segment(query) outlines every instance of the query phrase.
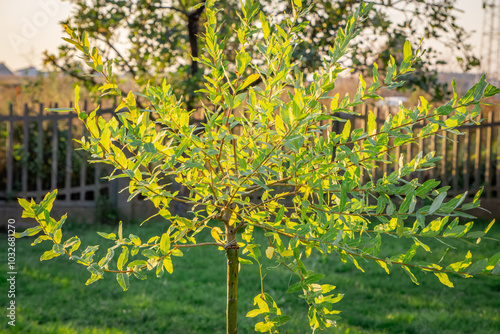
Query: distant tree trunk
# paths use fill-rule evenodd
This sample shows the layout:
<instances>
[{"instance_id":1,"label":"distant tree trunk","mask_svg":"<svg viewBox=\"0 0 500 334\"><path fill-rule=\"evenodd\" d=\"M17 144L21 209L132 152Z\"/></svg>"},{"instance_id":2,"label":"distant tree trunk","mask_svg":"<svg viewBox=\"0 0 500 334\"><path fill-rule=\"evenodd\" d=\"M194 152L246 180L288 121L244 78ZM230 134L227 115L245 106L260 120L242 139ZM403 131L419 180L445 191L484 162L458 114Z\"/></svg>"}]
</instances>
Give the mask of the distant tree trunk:
<instances>
[{"instance_id":1,"label":"distant tree trunk","mask_svg":"<svg viewBox=\"0 0 500 334\"><path fill-rule=\"evenodd\" d=\"M200 19L201 15L205 9L205 0L202 1L203 4L193 12L187 14L188 20L188 36L191 52L192 58L197 58L199 55L198 40L198 36L200 24ZM197 88L197 84L195 78L197 73L199 69L198 62L194 59L192 59L191 64L191 69L190 76L191 85L190 85L186 103L187 103L187 109L190 110L194 107L193 102L193 93Z\"/></svg>"}]
</instances>

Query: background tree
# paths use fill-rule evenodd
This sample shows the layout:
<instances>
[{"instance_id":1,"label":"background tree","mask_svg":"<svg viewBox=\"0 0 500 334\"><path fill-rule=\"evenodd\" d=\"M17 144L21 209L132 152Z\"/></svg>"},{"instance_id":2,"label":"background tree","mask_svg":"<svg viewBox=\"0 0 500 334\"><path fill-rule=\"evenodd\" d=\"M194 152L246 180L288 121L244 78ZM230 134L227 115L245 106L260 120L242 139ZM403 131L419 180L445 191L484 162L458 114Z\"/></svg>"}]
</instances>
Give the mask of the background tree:
<instances>
[{"instance_id":1,"label":"background tree","mask_svg":"<svg viewBox=\"0 0 500 334\"><path fill-rule=\"evenodd\" d=\"M181 257L183 247L217 247L227 255L227 333L237 333L237 319L239 263L259 265L262 252L295 275L295 282L288 287L288 293L296 293L309 307L309 322L313 330L331 327L339 317L333 305L342 299L342 294L333 294L334 285L317 283L325 276L306 267L308 257L314 252L326 256L338 255L341 262L351 261L362 271L357 259L376 261L388 274L394 265L400 267L418 284L413 269L431 272L445 285L454 287L447 274L469 277L477 275L496 275L500 273L500 251L488 259L473 260L469 251L461 261L445 265L445 253L438 263L414 260L419 249L431 251L424 239L473 239L478 243L494 222L483 231L470 232L473 223L460 224L460 218L472 218L464 210L479 207L480 191L470 203L466 192L446 202L448 187L439 187L438 181L405 180L414 172L432 168L439 159L431 153L404 159L391 155L395 148L446 132L457 133L456 127L473 122L480 113L482 100L499 93L499 89L487 83L484 77L461 98L456 95L444 105L434 108L422 97L420 105L412 109L400 106L398 114L389 116L379 130L374 114L369 112L367 129L352 129L349 120L338 134L321 121L342 121L335 115L378 97L377 91L383 87L391 89L404 85L400 77L411 72L422 51L413 52L410 41L404 44L401 66L391 57L383 81L374 64L373 83L368 87L360 75L358 92L352 97L328 96L340 74L348 70L341 61L353 41L360 36L359 23L366 19L372 5L360 5L339 32L323 63L310 84L306 84L304 74L293 56L306 22L301 20L310 11L298 0L293 1L292 9L279 24L271 24L255 2L249 0L242 7L236 31L238 45L234 62L228 61L219 31L227 22L217 21L217 9L207 1L203 55L196 59L208 69L205 87L197 91L216 108L204 107L207 122L200 125L190 123L190 114L169 84L146 86L142 93L121 93L112 70L113 61L104 62L97 48L90 46L87 33L78 34L67 26L69 42L82 52L86 62L105 81L97 89L103 94L112 94L121 99L118 116L108 121L80 109L77 90L74 110L87 127L90 136L79 141L83 149L91 153L94 161L113 165L114 171L109 178L129 178L130 199L140 194L157 206L159 216L171 223L161 225L156 236L124 235L121 222L116 233L99 233L115 243L104 253L97 253L99 245L89 246L80 253L81 240L76 236L64 240L62 228L67 216L57 220L49 215L58 190L48 193L40 204L20 198L24 217L35 218L39 224L17 236L31 236L42 233L32 245L48 240L55 245L40 258L46 260L63 255L87 267L91 275L87 284L101 280L106 273L115 275L119 284L127 291L131 275L143 280L151 270L158 276L173 272L174 257ZM247 317L260 317L254 328L261 332L273 332L290 319L266 290L261 276L261 291L254 299L255 308L247 313ZM379 258L383 235L408 238L408 252ZM384 153L389 153L389 161L399 161L397 170L378 179L370 172L378 164L388 163ZM170 204L175 201L191 205L191 219L171 213ZM169 190L166 180L173 177L190 190L188 195ZM253 232L262 229L269 244L264 251ZM147 109L138 108L135 96L142 96L148 103ZM196 242L201 233L211 234L212 242ZM255 66L250 56L258 52L264 63ZM258 191L263 195L255 202L250 201L249 195ZM251 86L260 77L264 86ZM415 125L427 122L421 129ZM366 183L361 175L369 175Z\"/></svg>"},{"instance_id":2,"label":"background tree","mask_svg":"<svg viewBox=\"0 0 500 334\"><path fill-rule=\"evenodd\" d=\"M194 59L200 55L201 35L205 18L204 1L182 0L165 1L160 0L109 1L97 0L67 0L76 4L75 13L65 24L84 30L98 43L105 59L115 59L117 71L131 75L141 86L149 80L161 81L165 77L176 92L184 96L190 110L195 104L193 91L201 87L206 68ZM436 40L445 44L461 63L464 70L477 65L479 61L471 54L464 29L456 24L456 0L375 0L373 10L363 24L363 36L352 46L353 50L348 59L354 70L366 74L373 62L377 62L383 74L390 54L400 54L405 41L410 40L415 47L423 36L429 41ZM356 0L331 1L315 0L307 3L314 6L299 20L312 22L301 31L302 43L297 46L292 58L301 60L299 66L309 74L322 66L322 58L327 55L339 28L345 25L352 7L361 2ZM416 72L408 82L406 88L416 86L433 93L436 99L442 99L446 88L438 83L434 65L448 61L449 57L444 58L429 49L427 57L417 65ZM224 53L229 60L233 60L236 53L237 37L232 34L237 24L236 9L242 6L238 0L224 0L217 3L220 19L227 23L219 32L225 41ZM57 55L46 54L45 62L50 64L86 82L89 87L97 87L94 78L84 75L90 73L76 60L74 47L64 44ZM292 8L288 1L262 1L263 11L267 17L271 17L278 24ZM257 55L251 59L257 64L262 61Z\"/></svg>"}]
</instances>

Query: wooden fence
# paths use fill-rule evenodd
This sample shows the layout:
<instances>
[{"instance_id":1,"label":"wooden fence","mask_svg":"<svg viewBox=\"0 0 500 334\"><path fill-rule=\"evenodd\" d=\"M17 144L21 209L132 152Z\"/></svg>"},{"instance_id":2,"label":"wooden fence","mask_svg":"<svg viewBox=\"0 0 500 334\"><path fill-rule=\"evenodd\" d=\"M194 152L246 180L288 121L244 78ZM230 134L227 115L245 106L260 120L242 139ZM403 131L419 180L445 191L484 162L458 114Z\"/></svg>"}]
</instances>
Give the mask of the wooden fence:
<instances>
[{"instance_id":1,"label":"wooden fence","mask_svg":"<svg viewBox=\"0 0 500 334\"><path fill-rule=\"evenodd\" d=\"M122 212L123 219L141 218L134 216L132 207L126 203L128 195L118 193L124 186L120 180L109 182L100 179L110 173L108 166L100 164L88 164L88 155L86 151L76 150L77 146L73 139L79 139L86 134L86 129L75 113L52 113L45 111L45 107L58 108L57 104L47 106L40 104L33 106L24 105L23 110L15 110L11 103L8 115L0 115L0 131L7 135L0 138L0 214L1 218L20 218L20 208L16 201L17 197L32 198L39 202L47 192L57 188L58 194L54 208L59 215L69 210L82 221L93 221L96 217L97 210L103 209L108 212ZM106 118L113 117L114 108L102 109L99 114ZM135 211L147 211L138 207ZM98 203L104 206L98 209ZM87 109L86 101L83 108Z\"/></svg>"},{"instance_id":2,"label":"wooden fence","mask_svg":"<svg viewBox=\"0 0 500 334\"><path fill-rule=\"evenodd\" d=\"M462 126L458 128L462 135L443 132L438 136L421 139L416 143L404 145L396 148L389 153L385 155L386 160L392 160L393 164L380 164L370 172L378 178L397 169L399 157L403 154L403 162L408 163L420 150L425 154L435 151L436 155L443 157L436 167L427 171L414 173L406 179L418 177L421 182L430 179L435 179L441 181L441 186L450 186L449 195L455 195L468 191L472 193L484 187L483 198L500 198L500 115L495 111L489 111L482 114L477 120L484 118L483 122L478 125L473 124ZM364 104L357 115L343 114L339 117L351 120L352 128L361 128L365 130L368 122L368 108ZM397 109L384 107L369 108L376 116L377 129L381 128L388 114L397 112ZM334 131L338 132L342 131L343 123L333 124ZM414 126L414 131L418 132L427 122Z\"/></svg>"},{"instance_id":3,"label":"wooden fence","mask_svg":"<svg viewBox=\"0 0 500 334\"><path fill-rule=\"evenodd\" d=\"M5 201L17 197L31 197L39 201L51 189L59 188L58 199L77 204L87 201L92 201L99 197L100 189L109 186L100 182L101 165L95 165L93 182L87 182L87 164L84 151L75 152L73 139L84 134L83 127L75 113L47 113L43 104L38 104L38 111L35 115L28 105L24 106L23 115L15 115L11 103L8 116L0 116L0 123L6 123L6 129L7 137L5 143L5 167L6 177L1 180L4 188L0 190L0 199ZM81 158L78 166L74 166L73 162L75 154L78 154ZM74 178L74 169L79 171L79 183L75 185ZM44 167L50 166L50 177L44 173ZM47 135L50 135L50 147L45 145ZM61 150L61 142L65 143L65 148ZM47 149L51 156L47 158ZM61 175L65 176L61 183ZM65 157L59 157L62 152ZM61 158L65 158L61 165ZM57 103L53 107L58 108ZM20 134L20 138L14 138Z\"/></svg>"},{"instance_id":4,"label":"wooden fence","mask_svg":"<svg viewBox=\"0 0 500 334\"><path fill-rule=\"evenodd\" d=\"M88 165L86 152L82 150L76 151L76 143L72 140L85 135L85 129L74 113L47 113L43 104L38 104L36 108L25 106L22 112L15 113L11 104L8 115L0 116L0 130L7 135L0 138L0 210L15 202L16 197L33 197L38 201L48 192L55 188L59 188L58 202L74 209L80 207L95 207L98 199L102 196L109 197L111 204L129 218L136 216L133 212L146 211L143 207L134 209L134 206L126 202L128 195L118 193L125 186L119 184L119 179L114 182L101 181L101 177L108 174L99 163ZM402 155L405 162L419 151L426 153L433 151L444 157L435 169L416 174L422 180L434 178L451 187L449 194L454 195L465 191L474 192L484 185L484 197L500 199L500 116L494 112L489 112L483 115L487 119L479 125L464 126L460 128L464 135L448 134L444 133L439 137L435 136L427 139L422 139L417 143L397 148L391 152L392 158ZM350 119L353 128L366 128L368 117L368 110L365 105L356 115L342 114L342 118ZM381 164L371 171L378 178L397 169L397 157L392 164ZM370 108L376 116L377 126L381 128L390 108ZM344 123L337 122L331 125L335 132L341 132ZM112 118L114 108L101 110L100 113ZM387 154L385 160L391 160Z\"/></svg>"}]
</instances>

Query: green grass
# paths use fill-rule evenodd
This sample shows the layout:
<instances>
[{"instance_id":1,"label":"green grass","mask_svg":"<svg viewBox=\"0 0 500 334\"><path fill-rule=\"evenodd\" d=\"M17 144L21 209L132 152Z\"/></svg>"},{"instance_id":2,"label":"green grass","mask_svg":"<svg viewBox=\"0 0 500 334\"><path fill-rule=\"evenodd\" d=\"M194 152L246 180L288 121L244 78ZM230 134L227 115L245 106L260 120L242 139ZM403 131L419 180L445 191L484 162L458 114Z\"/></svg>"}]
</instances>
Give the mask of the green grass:
<instances>
[{"instance_id":1,"label":"green grass","mask_svg":"<svg viewBox=\"0 0 500 334\"><path fill-rule=\"evenodd\" d=\"M152 275L144 282L131 277L130 291L122 292L113 275L105 275L105 279L88 286L83 285L90 275L84 267L62 257L40 263L39 256L50 246L48 242L31 248L32 238L16 240L16 262L17 266L16 299L17 310L16 327L9 327L4 314L0 326L1 333L225 333L225 255L214 247L193 248L184 251L184 258L174 258L174 273L159 279ZM336 292L345 294L344 299L335 306L343 312L337 328L325 333L498 333L500 329L500 279L491 277L481 277L470 279L451 277L455 285L454 290L441 285L434 275L414 271L421 284L416 286L400 268L392 267L390 276L376 264L360 262L367 273L360 272L351 264L343 264L337 256L333 255L326 259L312 256L305 266L327 275L320 283L330 283L337 286ZM267 271L276 264L268 260L264 264L266 276L264 280L265 290L272 295L284 313L292 316L292 320L282 328L282 333L308 333L307 306L296 295L286 294L287 287L297 280L282 268ZM252 308L253 297L261 291L257 266L242 265L240 273L240 286L238 299L239 333L252 333L255 320L244 317ZM82 238L82 247L102 243L102 252L113 242L98 237L95 226L65 226L65 239L76 234ZM135 233L145 239L161 230L161 223L148 223L144 227L126 226L123 234ZM407 251L410 240L389 238L384 239L386 248L381 256ZM474 258L488 257L500 249L499 242L484 239L479 247L472 250ZM0 273L0 290L2 300L6 300L6 260ZM459 250L447 253L450 261L458 260L469 245L458 243ZM437 248L433 254L418 253L419 259L441 255ZM500 239L500 226L496 226L490 231L490 235ZM2 242L0 257L6 259L7 245ZM108 226L99 226L97 230L111 233L114 229ZM443 250L442 245L429 242Z\"/></svg>"}]
</instances>

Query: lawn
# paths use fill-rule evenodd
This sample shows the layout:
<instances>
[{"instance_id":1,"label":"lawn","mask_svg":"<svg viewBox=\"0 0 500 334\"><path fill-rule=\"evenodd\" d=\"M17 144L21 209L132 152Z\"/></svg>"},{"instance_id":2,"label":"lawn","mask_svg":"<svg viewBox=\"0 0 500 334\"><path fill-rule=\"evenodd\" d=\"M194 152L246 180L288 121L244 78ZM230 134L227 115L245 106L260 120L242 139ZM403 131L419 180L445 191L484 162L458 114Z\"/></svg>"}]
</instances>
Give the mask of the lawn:
<instances>
[{"instance_id":1,"label":"lawn","mask_svg":"<svg viewBox=\"0 0 500 334\"><path fill-rule=\"evenodd\" d=\"M40 263L39 256L50 246L47 242L31 248L32 237L16 240L16 261L17 269L16 294L17 315L15 328L8 326L5 314L0 327L2 333L184 333L225 333L225 255L214 247L193 248L184 251L184 258L174 258L174 273L158 279L153 275L143 282L131 277L131 288L124 293L112 275L106 275L104 279L89 286L84 285L90 274L84 267L62 257ZM414 271L421 284L416 286L400 268L392 267L390 277L377 264L360 262L367 273L361 273L350 264L343 264L336 255L325 259L313 256L308 263L311 268L327 274L321 282L337 285L337 292L345 294L344 299L335 306L342 311L338 327L325 333L500 333L500 278L480 277L473 279L450 277L456 287L452 289L441 285L434 275ZM268 272L267 268L276 266L271 260L263 264L266 275L264 280L265 290L273 296L284 313L292 316L292 320L281 328L283 333L308 333L307 305L295 295L286 293L287 287L295 282L295 278L281 268ZM255 320L245 318L246 313L251 310L253 297L261 291L257 266L242 265L240 273L239 306L239 333L252 333ZM103 252L112 242L101 238L95 233L96 227L89 225L70 225L63 228L66 238L76 234L82 238L82 247L102 243ZM161 223L146 223L143 227L125 226L124 234L134 233L145 239L163 229ZM472 249L474 258L488 257L500 249L500 242L483 239L481 247ZM396 239L388 237L383 256L405 251L410 245L408 239ZM6 259L0 273L2 301L6 296ZM454 253L472 246L455 242L459 249L448 252L451 261L460 260ZM0 258L7 259L7 244L1 241ZM500 240L500 226L495 226L489 233ZM98 226L98 231L113 232L114 226ZM420 258L438 256L440 251L427 255L419 252Z\"/></svg>"}]
</instances>

